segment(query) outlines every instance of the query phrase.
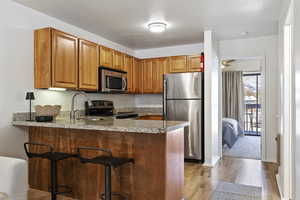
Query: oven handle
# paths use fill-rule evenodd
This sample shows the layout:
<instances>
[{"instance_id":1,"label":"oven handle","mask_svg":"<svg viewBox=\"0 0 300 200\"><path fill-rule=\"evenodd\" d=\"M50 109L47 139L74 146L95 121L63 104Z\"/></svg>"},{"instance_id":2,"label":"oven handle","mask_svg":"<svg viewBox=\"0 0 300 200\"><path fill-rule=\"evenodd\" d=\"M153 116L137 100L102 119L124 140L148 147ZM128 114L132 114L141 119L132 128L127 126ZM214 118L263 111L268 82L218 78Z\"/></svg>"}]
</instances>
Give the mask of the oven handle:
<instances>
[{"instance_id":1,"label":"oven handle","mask_svg":"<svg viewBox=\"0 0 300 200\"><path fill-rule=\"evenodd\" d=\"M123 85L122 90L125 91L127 87L127 79L124 77L122 77L122 79Z\"/></svg>"}]
</instances>

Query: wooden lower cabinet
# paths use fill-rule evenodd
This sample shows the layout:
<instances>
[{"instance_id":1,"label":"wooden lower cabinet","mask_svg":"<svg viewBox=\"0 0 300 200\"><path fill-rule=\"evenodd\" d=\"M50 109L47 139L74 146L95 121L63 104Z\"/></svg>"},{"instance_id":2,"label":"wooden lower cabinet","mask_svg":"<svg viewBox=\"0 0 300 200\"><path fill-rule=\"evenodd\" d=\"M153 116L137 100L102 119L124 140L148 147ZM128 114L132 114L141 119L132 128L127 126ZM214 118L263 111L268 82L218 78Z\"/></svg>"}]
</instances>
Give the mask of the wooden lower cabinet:
<instances>
[{"instance_id":1,"label":"wooden lower cabinet","mask_svg":"<svg viewBox=\"0 0 300 200\"><path fill-rule=\"evenodd\" d=\"M142 120L163 120L163 116L161 115L144 115L146 116L141 116L137 119Z\"/></svg>"},{"instance_id":2,"label":"wooden lower cabinet","mask_svg":"<svg viewBox=\"0 0 300 200\"><path fill-rule=\"evenodd\" d=\"M79 42L79 89L86 90L96 91L98 88L98 58L99 51L98 49L98 45L95 43L80 39Z\"/></svg>"},{"instance_id":3,"label":"wooden lower cabinet","mask_svg":"<svg viewBox=\"0 0 300 200\"><path fill-rule=\"evenodd\" d=\"M160 134L131 133L125 132L114 132L90 130L37 127L29 127L29 142L47 144L52 146L54 151L76 154L78 147L84 147L84 146L110 149L114 157L134 158L134 164L124 164L116 170L112 170L112 190L126 195L128 200L183 200L184 174L184 130L183 128ZM71 197L75 199L86 200L99 200L104 187L104 167L100 165L94 164L81 163L77 158L69 158L58 162L58 184L65 185L72 189ZM35 158L29 160L29 184L31 188L48 192L50 180L50 163L47 159ZM97 151L83 151L81 156L92 157L103 155ZM37 153L48 151L45 147L32 146L29 151Z\"/></svg>"}]
</instances>

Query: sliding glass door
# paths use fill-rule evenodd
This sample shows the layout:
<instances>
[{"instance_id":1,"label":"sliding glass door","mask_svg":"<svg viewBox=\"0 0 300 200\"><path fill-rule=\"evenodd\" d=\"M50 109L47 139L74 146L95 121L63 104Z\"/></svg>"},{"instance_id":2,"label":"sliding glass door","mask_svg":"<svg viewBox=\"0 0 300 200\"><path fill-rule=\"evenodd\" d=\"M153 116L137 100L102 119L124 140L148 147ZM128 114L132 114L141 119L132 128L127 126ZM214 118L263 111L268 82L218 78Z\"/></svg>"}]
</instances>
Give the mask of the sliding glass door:
<instances>
[{"instance_id":1,"label":"sliding glass door","mask_svg":"<svg viewBox=\"0 0 300 200\"><path fill-rule=\"evenodd\" d=\"M244 93L245 113L244 129L245 135L259 136L261 135L262 121L262 113L260 97L261 87L261 74L259 73L244 73L243 76L244 89Z\"/></svg>"}]
</instances>

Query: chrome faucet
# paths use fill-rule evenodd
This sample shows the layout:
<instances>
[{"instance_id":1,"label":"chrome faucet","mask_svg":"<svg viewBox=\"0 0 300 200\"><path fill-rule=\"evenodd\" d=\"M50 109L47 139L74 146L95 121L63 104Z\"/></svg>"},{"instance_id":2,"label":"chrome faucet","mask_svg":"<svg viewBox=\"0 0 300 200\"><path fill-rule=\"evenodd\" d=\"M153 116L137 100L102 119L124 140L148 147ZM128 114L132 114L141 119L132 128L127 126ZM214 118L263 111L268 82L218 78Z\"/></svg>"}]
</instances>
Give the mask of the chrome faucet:
<instances>
[{"instance_id":1,"label":"chrome faucet","mask_svg":"<svg viewBox=\"0 0 300 200\"><path fill-rule=\"evenodd\" d=\"M74 94L72 98L71 109L70 116L70 120L75 120L76 118L76 114L77 110L75 110L75 100L77 96L81 95L85 96L87 100L89 105L92 105L92 103L89 98L85 92L78 92Z\"/></svg>"}]
</instances>

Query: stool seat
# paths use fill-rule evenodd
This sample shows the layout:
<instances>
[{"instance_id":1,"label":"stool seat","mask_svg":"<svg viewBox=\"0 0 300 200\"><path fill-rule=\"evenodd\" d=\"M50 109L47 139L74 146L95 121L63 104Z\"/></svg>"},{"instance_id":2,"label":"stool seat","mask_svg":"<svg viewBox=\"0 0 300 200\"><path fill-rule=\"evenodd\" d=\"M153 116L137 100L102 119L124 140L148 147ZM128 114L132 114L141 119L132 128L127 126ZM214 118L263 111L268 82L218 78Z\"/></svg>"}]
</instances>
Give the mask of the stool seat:
<instances>
[{"instance_id":1,"label":"stool seat","mask_svg":"<svg viewBox=\"0 0 300 200\"><path fill-rule=\"evenodd\" d=\"M108 156L96 156L98 157L90 158L84 158L82 157L80 158L82 163L91 163L104 165L108 166L117 167L127 163L133 163L134 161L134 159L126 158L120 158Z\"/></svg>"},{"instance_id":2,"label":"stool seat","mask_svg":"<svg viewBox=\"0 0 300 200\"><path fill-rule=\"evenodd\" d=\"M50 168L51 174L50 178L51 180L51 184L49 190L51 193L51 200L57 200L57 195L62 194L70 193L73 191L68 186L60 185L58 184L57 169L57 162L63 160L74 157L78 157L78 155L77 154L73 154L61 152L57 152L53 151L53 147L51 145L45 144L36 143L30 142L31 143L28 142L24 144L24 148L26 153L29 158L39 158L46 159L50 160ZM29 152L29 146L43 147L48 149L49 151L42 153ZM59 191L60 188L64 188L66 190L62 192L60 191Z\"/></svg>"},{"instance_id":3,"label":"stool seat","mask_svg":"<svg viewBox=\"0 0 300 200\"><path fill-rule=\"evenodd\" d=\"M110 149L101 148L93 147L80 147L77 149L79 160L83 163L91 163L95 164L104 165L105 169L104 176L104 181L105 185L103 194L101 194L101 200L112 200L112 196L117 196L120 198L124 199L128 199L127 197L119 193L114 193L112 192L111 173L111 168L114 167L114 168L119 167L127 163L134 163L134 159L130 158L126 158L114 157ZM91 158L84 157L80 154L82 150L93 151L99 151L103 153L104 153L104 155L98 156Z\"/></svg>"},{"instance_id":4,"label":"stool seat","mask_svg":"<svg viewBox=\"0 0 300 200\"><path fill-rule=\"evenodd\" d=\"M76 154L72 154L60 152L47 152L43 153L28 153L28 157L30 158L34 158L34 157L38 158L42 158L52 160L58 161L73 157L77 157L77 155Z\"/></svg>"}]
</instances>

